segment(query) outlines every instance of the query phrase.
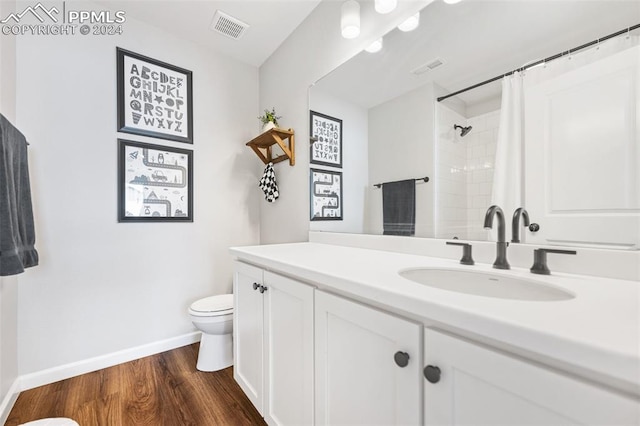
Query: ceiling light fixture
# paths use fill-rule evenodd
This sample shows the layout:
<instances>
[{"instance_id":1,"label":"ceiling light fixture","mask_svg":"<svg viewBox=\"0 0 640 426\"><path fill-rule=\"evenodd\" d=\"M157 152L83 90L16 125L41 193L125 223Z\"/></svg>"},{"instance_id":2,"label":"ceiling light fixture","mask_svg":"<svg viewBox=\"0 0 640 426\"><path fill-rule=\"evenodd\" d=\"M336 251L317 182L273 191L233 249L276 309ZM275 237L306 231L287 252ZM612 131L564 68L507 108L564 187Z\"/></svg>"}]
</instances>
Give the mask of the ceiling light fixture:
<instances>
[{"instance_id":1,"label":"ceiling light fixture","mask_svg":"<svg viewBox=\"0 0 640 426\"><path fill-rule=\"evenodd\" d=\"M350 39L358 37L360 33L360 6L358 2L354 0L348 0L343 3L341 10L341 31L343 38Z\"/></svg>"},{"instance_id":2,"label":"ceiling light fixture","mask_svg":"<svg viewBox=\"0 0 640 426\"><path fill-rule=\"evenodd\" d=\"M462 0L443 0L445 3L450 4L455 4L461 1Z\"/></svg>"},{"instance_id":3,"label":"ceiling light fixture","mask_svg":"<svg viewBox=\"0 0 640 426\"><path fill-rule=\"evenodd\" d=\"M397 0L375 0L375 11L381 14L384 14L392 12L396 7L397 5Z\"/></svg>"},{"instance_id":4,"label":"ceiling light fixture","mask_svg":"<svg viewBox=\"0 0 640 426\"><path fill-rule=\"evenodd\" d=\"M379 38L379 39L373 42L369 47L365 48L365 52L366 51L370 53L374 53L378 52L382 49L383 45L383 38Z\"/></svg>"},{"instance_id":5,"label":"ceiling light fixture","mask_svg":"<svg viewBox=\"0 0 640 426\"><path fill-rule=\"evenodd\" d=\"M415 30L419 25L420 19L420 14L419 12L410 17L398 26L399 31L407 32Z\"/></svg>"}]
</instances>

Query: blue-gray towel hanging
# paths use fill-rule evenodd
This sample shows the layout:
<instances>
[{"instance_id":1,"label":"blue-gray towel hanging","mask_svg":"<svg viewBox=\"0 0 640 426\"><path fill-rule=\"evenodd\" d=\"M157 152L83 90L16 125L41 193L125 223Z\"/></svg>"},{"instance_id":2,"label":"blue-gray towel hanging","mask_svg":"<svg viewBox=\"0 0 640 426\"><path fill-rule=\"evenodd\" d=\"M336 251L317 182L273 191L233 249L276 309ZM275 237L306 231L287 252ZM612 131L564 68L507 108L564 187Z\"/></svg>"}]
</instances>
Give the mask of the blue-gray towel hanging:
<instances>
[{"instance_id":1,"label":"blue-gray towel hanging","mask_svg":"<svg viewBox=\"0 0 640 426\"><path fill-rule=\"evenodd\" d=\"M28 166L27 141L23 134L14 127L4 116L0 113L0 276L15 275L24 272L24 269L38 264L39 257L35 247L35 235Z\"/></svg>"},{"instance_id":2,"label":"blue-gray towel hanging","mask_svg":"<svg viewBox=\"0 0 640 426\"><path fill-rule=\"evenodd\" d=\"M382 185L383 211L383 235L390 235L411 236L415 235L415 187L416 179L409 179L401 181L384 183Z\"/></svg>"}]
</instances>

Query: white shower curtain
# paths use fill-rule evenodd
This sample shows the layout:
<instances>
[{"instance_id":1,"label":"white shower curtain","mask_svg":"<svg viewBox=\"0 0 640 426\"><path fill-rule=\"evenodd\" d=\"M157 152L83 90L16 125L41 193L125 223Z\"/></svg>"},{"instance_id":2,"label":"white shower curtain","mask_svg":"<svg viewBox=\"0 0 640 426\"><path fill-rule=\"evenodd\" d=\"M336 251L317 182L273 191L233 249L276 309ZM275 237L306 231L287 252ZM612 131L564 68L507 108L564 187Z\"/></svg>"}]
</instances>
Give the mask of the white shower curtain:
<instances>
[{"instance_id":1,"label":"white shower curtain","mask_svg":"<svg viewBox=\"0 0 640 426\"><path fill-rule=\"evenodd\" d=\"M628 35L611 39L596 46L586 50L523 72L504 77L502 81L502 101L494 167L494 172L491 203L500 206L503 210L508 225L516 207L524 207L524 182L523 178L524 166L524 136L525 116L524 105L525 91L536 90L537 85L545 81L567 72L621 51L638 45L640 37ZM489 238L495 240L495 226ZM528 125L537 125L536 122Z\"/></svg>"},{"instance_id":2,"label":"white shower curtain","mask_svg":"<svg viewBox=\"0 0 640 426\"><path fill-rule=\"evenodd\" d=\"M502 100L495 161L491 204L501 206L508 223L515 209L522 206L523 198L522 176L523 170L524 109L524 99L523 76L518 72L503 78L502 83Z\"/></svg>"}]
</instances>

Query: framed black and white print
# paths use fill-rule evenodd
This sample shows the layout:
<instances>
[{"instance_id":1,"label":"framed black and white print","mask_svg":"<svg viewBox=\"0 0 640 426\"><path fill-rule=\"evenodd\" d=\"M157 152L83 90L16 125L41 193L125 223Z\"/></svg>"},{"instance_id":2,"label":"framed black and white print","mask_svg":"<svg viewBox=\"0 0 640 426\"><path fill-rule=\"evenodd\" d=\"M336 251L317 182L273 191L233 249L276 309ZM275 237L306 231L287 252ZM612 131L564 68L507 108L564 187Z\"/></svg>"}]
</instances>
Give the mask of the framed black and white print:
<instances>
[{"instance_id":1,"label":"framed black and white print","mask_svg":"<svg viewBox=\"0 0 640 426\"><path fill-rule=\"evenodd\" d=\"M341 168L342 166L342 131L343 125L342 120L314 111L310 111L310 136L314 142L311 144L310 163Z\"/></svg>"},{"instance_id":2,"label":"framed black and white print","mask_svg":"<svg viewBox=\"0 0 640 426\"><path fill-rule=\"evenodd\" d=\"M137 142L119 139L118 176L118 222L193 222L193 151L189 150Z\"/></svg>"},{"instance_id":3,"label":"framed black and white print","mask_svg":"<svg viewBox=\"0 0 640 426\"><path fill-rule=\"evenodd\" d=\"M342 179L342 173L336 171L316 169L310 168L310 195L311 221L334 220L343 220Z\"/></svg>"},{"instance_id":4,"label":"framed black and white print","mask_svg":"<svg viewBox=\"0 0 640 426\"><path fill-rule=\"evenodd\" d=\"M117 76L118 132L134 134L188 143L193 143L193 127L192 72L172 65L149 58L117 47Z\"/></svg>"}]
</instances>

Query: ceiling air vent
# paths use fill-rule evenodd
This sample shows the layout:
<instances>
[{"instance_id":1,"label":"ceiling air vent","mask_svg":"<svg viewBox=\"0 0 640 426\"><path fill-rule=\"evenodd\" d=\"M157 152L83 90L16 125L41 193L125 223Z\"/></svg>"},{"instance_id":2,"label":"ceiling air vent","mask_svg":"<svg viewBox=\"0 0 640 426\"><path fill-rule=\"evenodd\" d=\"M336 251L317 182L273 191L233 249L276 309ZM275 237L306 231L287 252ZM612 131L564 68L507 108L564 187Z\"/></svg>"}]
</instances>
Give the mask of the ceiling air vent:
<instances>
[{"instance_id":1,"label":"ceiling air vent","mask_svg":"<svg viewBox=\"0 0 640 426\"><path fill-rule=\"evenodd\" d=\"M214 16L210 29L228 37L235 39L239 39L244 33L247 28L249 28L249 25L238 19L218 10L217 10Z\"/></svg>"},{"instance_id":2,"label":"ceiling air vent","mask_svg":"<svg viewBox=\"0 0 640 426\"><path fill-rule=\"evenodd\" d=\"M411 73L416 75L420 75L424 73L432 70L443 65L445 62L443 59L437 58L412 70Z\"/></svg>"}]
</instances>

